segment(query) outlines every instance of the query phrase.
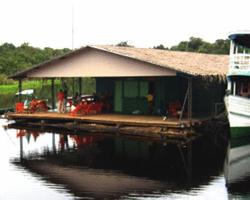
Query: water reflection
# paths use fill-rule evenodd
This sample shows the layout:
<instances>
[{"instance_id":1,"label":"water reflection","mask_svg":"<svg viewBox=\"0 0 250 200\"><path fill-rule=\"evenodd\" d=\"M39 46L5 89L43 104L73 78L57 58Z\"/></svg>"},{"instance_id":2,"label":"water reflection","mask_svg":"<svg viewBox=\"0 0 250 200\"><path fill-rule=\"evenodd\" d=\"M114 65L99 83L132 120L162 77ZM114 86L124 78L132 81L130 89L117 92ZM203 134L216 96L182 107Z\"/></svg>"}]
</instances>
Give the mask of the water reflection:
<instances>
[{"instance_id":1,"label":"water reflection","mask_svg":"<svg viewBox=\"0 0 250 200\"><path fill-rule=\"evenodd\" d=\"M249 184L250 186L250 136L245 136L243 137L231 138L228 148L228 151L227 156L225 162L225 174L227 186L230 193L234 194L238 196L250 197Z\"/></svg>"},{"instance_id":2,"label":"water reflection","mask_svg":"<svg viewBox=\"0 0 250 200\"><path fill-rule=\"evenodd\" d=\"M132 141L119 138L105 137L98 135L86 135L48 134L36 134L36 139L33 143L38 142L40 138L51 136L51 145L48 144L39 151L37 147L31 151L31 141L28 136L32 134L28 131L18 131L17 137L27 139L22 141L26 144L20 145L24 147L21 154L22 162L18 162L18 159L12 162L19 165L34 173L38 174L50 182L61 184L71 191L77 196L81 196L99 198L116 198L130 193L134 193L142 195L146 192L153 191L157 191L176 188L176 184L163 182L149 178L151 174L159 174L154 172L153 166L148 161L153 159L153 155L157 150L157 146L153 147L153 144L139 141ZM145 165L147 162L148 166Z\"/></svg>"},{"instance_id":3,"label":"water reflection","mask_svg":"<svg viewBox=\"0 0 250 200\"><path fill-rule=\"evenodd\" d=\"M26 170L50 184L51 183L58 185L71 193L73 193L75 197L101 199L106 198L111 199L126 198L157 198L161 197L168 198L182 198L190 196L201 196L197 194L208 187L207 183L214 179L214 175L220 173L221 168L205 168L207 162L213 165L209 161L202 163L200 159L208 160L201 157L204 152L200 151L199 155L196 153L192 154L192 159L197 160L192 167L193 171L198 173L193 173L194 180L189 182L186 175L180 150L175 144L171 144L161 141L152 141L140 138L134 139L118 136L114 136L99 134L80 133L76 134L64 133L45 133L30 129L28 130L16 130L15 135L20 144L20 157L16 157L11 161L14 165ZM188 145L183 145L182 150L188 152ZM191 150L195 151L200 144L195 144ZM220 176L220 183L224 181L223 176Z\"/></svg>"},{"instance_id":4,"label":"water reflection","mask_svg":"<svg viewBox=\"0 0 250 200\"><path fill-rule=\"evenodd\" d=\"M1 166L1 172L7 174L8 180L4 187L5 193L0 190L0 199L19 199L23 196L25 197L20 199L74 199L78 198L89 199L163 199L225 199L239 197L248 198L250 190L246 187L244 191L236 190L227 190L223 170L223 156L215 157L213 151L218 155L211 144L205 145L204 141L197 141L192 144L192 181L188 181L184 168L180 151L177 146L163 141L152 141L140 138L131 138L101 134L77 133L61 133L55 132L49 133L31 129L27 127L24 130L9 129L0 135L1 139L1 155L6 155L6 161L1 162L6 163L6 167ZM181 147L186 152L189 146L185 145ZM15 177L15 184L10 180ZM231 148L236 145L231 143ZM16 191L11 193L14 187Z\"/></svg>"},{"instance_id":5,"label":"water reflection","mask_svg":"<svg viewBox=\"0 0 250 200\"><path fill-rule=\"evenodd\" d=\"M119 169L119 170L135 172L137 175L144 172L148 176L159 175L159 169L163 172L160 176L161 179L165 174L168 175L168 169L176 168L180 170L177 175L185 176L185 174L179 174L182 170L183 173L181 159L178 149L175 145L166 145L165 143L139 140L132 140L127 138L98 135L88 135L88 133L80 133L84 135L68 134L53 134L33 132L26 130L17 130L17 137L20 141L20 158L26 161L34 160L34 158L53 161L61 162L65 165L75 165L94 168L102 168ZM157 166L157 171L150 170ZM33 144L30 139L33 135ZM171 176L173 173L172 169ZM46 142L39 141L41 140Z\"/></svg>"},{"instance_id":6,"label":"water reflection","mask_svg":"<svg viewBox=\"0 0 250 200\"><path fill-rule=\"evenodd\" d=\"M37 199L54 199L59 200L70 199L74 199L74 196L62 187L56 184L42 180L41 176L35 176L29 172L26 168L19 165L13 165L8 161L19 157L20 149L19 142L19 138L16 138L16 130L4 130L3 127L7 122L4 120L0 120L0 159L1 157L0 174L1 178L0 183L1 188L0 191L0 199L10 199L15 200L24 199L28 200ZM33 143L32 137L29 143ZM26 141L23 143L26 144Z\"/></svg>"}]
</instances>

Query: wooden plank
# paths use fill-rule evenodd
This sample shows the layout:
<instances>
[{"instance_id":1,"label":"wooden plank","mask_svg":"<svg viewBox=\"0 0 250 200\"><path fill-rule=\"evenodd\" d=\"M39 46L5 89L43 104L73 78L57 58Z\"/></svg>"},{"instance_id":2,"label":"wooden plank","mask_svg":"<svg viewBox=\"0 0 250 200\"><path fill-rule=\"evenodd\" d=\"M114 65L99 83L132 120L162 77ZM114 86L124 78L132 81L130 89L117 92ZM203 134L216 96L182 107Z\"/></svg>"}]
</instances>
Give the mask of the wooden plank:
<instances>
[{"instance_id":1,"label":"wooden plank","mask_svg":"<svg viewBox=\"0 0 250 200\"><path fill-rule=\"evenodd\" d=\"M47 112L38 112L33 114L27 113L8 113L6 117L14 120L18 123L12 124L15 126L21 126L21 129L27 129L24 127L35 127L39 130L52 129L56 129L74 132L74 133L80 131L80 132L103 133L108 133L114 135L121 135L125 136L147 138L156 139L173 143L185 143L190 140L194 140L195 138L199 137L199 134L194 132L193 126L188 126L188 122L186 119L186 123L184 127L181 126L178 118L173 118L166 121L162 120L162 117L158 116L127 115L111 114L102 114L79 116L71 116L65 113L63 114ZM200 122L197 118L197 122Z\"/></svg>"},{"instance_id":2,"label":"wooden plank","mask_svg":"<svg viewBox=\"0 0 250 200\"><path fill-rule=\"evenodd\" d=\"M41 120L48 120L69 121L73 121L75 120L88 123L94 123L109 124L113 125L115 124L124 125L147 126L172 127L179 127L179 129L182 125L186 126L190 126L189 122L188 120L184 120L180 123L178 119L176 118L170 118L166 121L162 120L162 117L158 116L153 116L131 115L108 114L85 115L83 116L72 116L66 113L62 114L61 113L47 112L38 112L36 113L8 113L6 116L7 119L18 120L26 119L27 120L31 119L34 120L34 119ZM193 122L196 123L201 123L203 119L194 119Z\"/></svg>"},{"instance_id":3,"label":"wooden plank","mask_svg":"<svg viewBox=\"0 0 250 200\"><path fill-rule=\"evenodd\" d=\"M105 125L97 124L75 124L71 122L65 123L56 123L30 122L24 123L17 123L9 124L7 128L25 129L23 130L31 131L35 130L41 132L64 133L77 134L82 135L91 134L105 135L122 136L134 138L147 139L150 141L156 141L165 142L173 144L181 144L179 145L185 144L189 141L197 138L201 135L191 132L179 131L177 130L163 131L158 127L140 127L136 126L136 127L131 126L119 127Z\"/></svg>"}]
</instances>

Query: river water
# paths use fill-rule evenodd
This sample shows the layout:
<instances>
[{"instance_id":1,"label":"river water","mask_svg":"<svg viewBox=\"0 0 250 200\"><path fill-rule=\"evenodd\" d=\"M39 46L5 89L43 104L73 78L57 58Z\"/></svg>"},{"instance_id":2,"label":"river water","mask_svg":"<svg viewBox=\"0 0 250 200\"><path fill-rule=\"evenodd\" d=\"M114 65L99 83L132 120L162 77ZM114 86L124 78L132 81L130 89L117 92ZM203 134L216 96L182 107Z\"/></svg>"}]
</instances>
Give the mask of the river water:
<instances>
[{"instance_id":1,"label":"river water","mask_svg":"<svg viewBox=\"0 0 250 200\"><path fill-rule=\"evenodd\" d=\"M242 183L235 189L226 187L225 177L223 170L222 161L215 159L211 159L208 164L201 165L197 167L193 166L193 172L192 179L188 179L182 169L182 165L178 156L174 149L163 143L149 141L133 140L130 138L123 138L119 136L114 137L95 134L81 133L64 134L40 132L33 130L23 130L9 129L3 128L9 123L4 119L0 119L0 153L1 163L0 167L1 179L0 199L11 199L15 200L26 199L46 200L51 199L55 200L72 199L215 199L246 199L250 198L250 188L248 183Z\"/></svg>"}]
</instances>

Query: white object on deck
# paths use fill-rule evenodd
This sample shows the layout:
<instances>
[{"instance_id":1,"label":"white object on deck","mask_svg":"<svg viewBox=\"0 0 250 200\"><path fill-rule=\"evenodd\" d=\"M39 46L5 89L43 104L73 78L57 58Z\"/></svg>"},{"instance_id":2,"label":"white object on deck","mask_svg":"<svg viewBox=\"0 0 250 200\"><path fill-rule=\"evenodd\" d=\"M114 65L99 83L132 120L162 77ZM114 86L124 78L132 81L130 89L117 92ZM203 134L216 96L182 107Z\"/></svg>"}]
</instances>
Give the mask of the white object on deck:
<instances>
[{"instance_id":1,"label":"white object on deck","mask_svg":"<svg viewBox=\"0 0 250 200\"><path fill-rule=\"evenodd\" d=\"M20 95L18 94L25 95L32 95L34 93L34 89L29 89L21 91L21 93L19 92L16 93L16 95Z\"/></svg>"}]
</instances>

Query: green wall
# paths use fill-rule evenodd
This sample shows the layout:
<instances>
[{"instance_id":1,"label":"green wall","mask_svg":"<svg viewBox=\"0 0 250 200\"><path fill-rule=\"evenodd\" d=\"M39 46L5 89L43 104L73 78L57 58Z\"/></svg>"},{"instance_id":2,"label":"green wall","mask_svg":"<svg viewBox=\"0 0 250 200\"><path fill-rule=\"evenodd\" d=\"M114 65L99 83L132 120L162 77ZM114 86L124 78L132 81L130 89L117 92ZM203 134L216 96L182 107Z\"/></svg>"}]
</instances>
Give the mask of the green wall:
<instances>
[{"instance_id":1,"label":"green wall","mask_svg":"<svg viewBox=\"0 0 250 200\"><path fill-rule=\"evenodd\" d=\"M113 106L114 112L121 113L131 114L134 112L138 112L138 114L146 114L148 109L147 108L147 101L146 96L148 93L148 82L141 78L125 79L127 78L97 78L96 81L96 91L97 95L101 95L102 93L106 93L108 90L111 95L112 95L113 101Z\"/></svg>"},{"instance_id":2,"label":"green wall","mask_svg":"<svg viewBox=\"0 0 250 200\"><path fill-rule=\"evenodd\" d=\"M187 90L188 84L186 77L176 76L178 77L167 77L145 78L96 78L96 90L97 94L104 93L108 91L112 97L112 103L114 112L120 113L131 114L135 111L138 111L138 114L148 114L148 107L146 95L147 95L149 90L152 90L152 84L154 89L154 109L153 114L160 115L166 114L165 113L169 103L177 100L183 103L185 95ZM223 103L224 92L225 88L225 84L217 82L212 82L203 79L195 78L193 81L193 112L198 113L211 113L213 109L213 105L215 102L219 102Z\"/></svg>"},{"instance_id":3,"label":"green wall","mask_svg":"<svg viewBox=\"0 0 250 200\"><path fill-rule=\"evenodd\" d=\"M148 82L142 79L125 79L121 81L122 83L122 88L121 94L120 91L114 92L116 93L120 93L122 99L122 113L132 114L133 113L142 114L146 114L148 109L147 108L147 101L146 96L148 93ZM120 81L115 81L115 85L119 84ZM119 103L120 102L116 102L115 104Z\"/></svg>"}]
</instances>

